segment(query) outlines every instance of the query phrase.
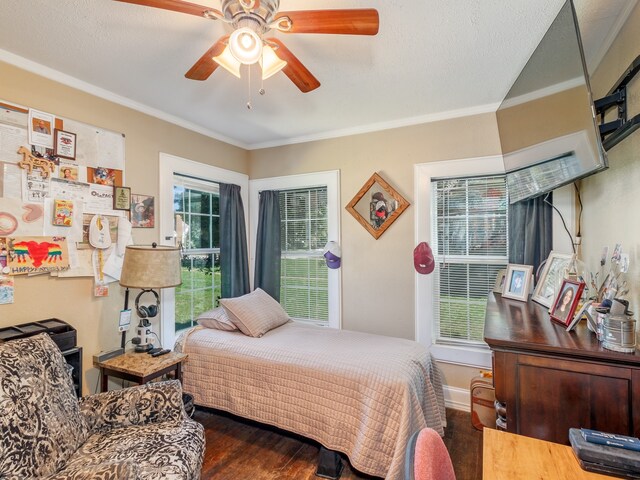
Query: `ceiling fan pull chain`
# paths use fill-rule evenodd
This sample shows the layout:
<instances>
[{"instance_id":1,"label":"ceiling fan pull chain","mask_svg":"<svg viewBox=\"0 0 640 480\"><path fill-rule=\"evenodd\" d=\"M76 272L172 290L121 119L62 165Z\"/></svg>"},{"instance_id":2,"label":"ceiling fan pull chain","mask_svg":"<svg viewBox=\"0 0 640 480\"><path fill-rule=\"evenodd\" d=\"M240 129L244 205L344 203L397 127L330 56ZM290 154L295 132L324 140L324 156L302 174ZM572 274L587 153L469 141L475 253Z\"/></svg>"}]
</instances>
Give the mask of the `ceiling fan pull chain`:
<instances>
[{"instance_id":1,"label":"ceiling fan pull chain","mask_svg":"<svg viewBox=\"0 0 640 480\"><path fill-rule=\"evenodd\" d=\"M252 109L252 105L251 84L251 65L247 65L248 75L248 95L249 99L246 104L247 108L247 109L251 110Z\"/></svg>"}]
</instances>

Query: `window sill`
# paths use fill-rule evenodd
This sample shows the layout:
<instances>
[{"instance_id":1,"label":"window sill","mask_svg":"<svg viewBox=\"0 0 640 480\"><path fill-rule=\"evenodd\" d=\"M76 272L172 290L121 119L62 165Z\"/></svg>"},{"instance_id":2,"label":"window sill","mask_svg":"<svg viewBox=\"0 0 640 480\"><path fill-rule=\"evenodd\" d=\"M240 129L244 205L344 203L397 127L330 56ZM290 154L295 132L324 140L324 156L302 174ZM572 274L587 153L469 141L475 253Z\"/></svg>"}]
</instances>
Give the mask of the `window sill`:
<instances>
[{"instance_id":1,"label":"window sill","mask_svg":"<svg viewBox=\"0 0 640 480\"><path fill-rule=\"evenodd\" d=\"M291 318L292 321L303 325L311 325L321 327L332 328L336 328L330 326L328 321L324 321L314 320L305 319Z\"/></svg>"},{"instance_id":2,"label":"window sill","mask_svg":"<svg viewBox=\"0 0 640 480\"><path fill-rule=\"evenodd\" d=\"M431 345L429 350L436 360L453 364L488 369L492 369L492 356L491 351L487 348L479 348L445 345Z\"/></svg>"}]
</instances>

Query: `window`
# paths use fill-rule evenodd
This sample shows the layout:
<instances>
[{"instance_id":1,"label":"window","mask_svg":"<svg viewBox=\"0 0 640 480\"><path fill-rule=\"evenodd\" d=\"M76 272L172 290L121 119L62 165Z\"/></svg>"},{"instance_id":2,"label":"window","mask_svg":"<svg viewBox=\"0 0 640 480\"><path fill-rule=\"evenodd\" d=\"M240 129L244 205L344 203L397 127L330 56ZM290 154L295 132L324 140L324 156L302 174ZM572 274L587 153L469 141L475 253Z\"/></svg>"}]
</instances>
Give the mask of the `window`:
<instances>
[{"instance_id":1,"label":"window","mask_svg":"<svg viewBox=\"0 0 640 480\"><path fill-rule=\"evenodd\" d=\"M497 273L508 264L507 191L505 175L484 177L432 179L432 231L431 244L436 262L434 273L434 343L461 345L484 346L483 335L487 295L492 290Z\"/></svg>"},{"instance_id":2,"label":"window","mask_svg":"<svg viewBox=\"0 0 640 480\"><path fill-rule=\"evenodd\" d=\"M499 227L501 220L491 217L495 201L491 177L500 177L504 172L502 157L496 156L420 164L415 166L416 206L416 244L425 240L431 245L437 265L433 273L428 275L415 274L416 292L416 340L428 347L436 359L447 362L491 368L491 353L482 340L482 329L473 319L484 318L484 308L480 305L483 291L485 296L493 285L492 273L496 265L506 265L506 245L491 237L503 229L506 237L506 225Z\"/></svg>"},{"instance_id":3,"label":"window","mask_svg":"<svg viewBox=\"0 0 640 480\"><path fill-rule=\"evenodd\" d=\"M302 189L286 190L279 193L281 221L281 277L280 302L291 318L298 320L312 321L328 324L328 270L323 255L323 249L328 240L327 221L327 187L323 186Z\"/></svg>"},{"instance_id":4,"label":"window","mask_svg":"<svg viewBox=\"0 0 640 480\"><path fill-rule=\"evenodd\" d=\"M194 320L199 314L213 308L220 296L220 284L219 187L217 183L199 179L195 179L174 173L173 191L174 205L174 215L183 221L182 242L182 284L175 289L175 332L193 326Z\"/></svg>"},{"instance_id":5,"label":"window","mask_svg":"<svg viewBox=\"0 0 640 480\"><path fill-rule=\"evenodd\" d=\"M293 320L311 322L340 329L341 310L340 293L341 269L327 269L322 253L327 240L340 242L339 223L339 171L329 171L316 173L254 180L250 181L251 238L256 238L258 218L259 192L265 190L276 190L280 192L282 257L281 264L281 303ZM255 242L252 242L250 273L253 274L255 261Z\"/></svg>"},{"instance_id":6,"label":"window","mask_svg":"<svg viewBox=\"0 0 640 480\"><path fill-rule=\"evenodd\" d=\"M179 287L162 289L160 315L162 344L169 349L174 345L176 333L194 323L196 316L212 307L220 293L219 254L219 198L218 187L219 183L235 184L241 186L241 195L245 209L245 219L248 231L248 209L249 199L248 176L243 174L163 153L159 154L159 194L158 223L161 243L165 245L175 245L178 234L175 214L179 214L185 223L183 243L186 250L182 262L182 283Z\"/></svg>"},{"instance_id":7,"label":"window","mask_svg":"<svg viewBox=\"0 0 640 480\"><path fill-rule=\"evenodd\" d=\"M501 156L484 157L415 164L416 232L415 244L426 240L432 247L438 268L430 275L415 274L416 300L416 340L428 347L436 359L447 362L491 369L491 353L482 341L482 330L477 319L485 317L480 294L491 290L496 270L507 263L506 220L501 220L502 190L501 176L505 173ZM569 227L574 226L576 217L573 185L554 190L554 205L564 212ZM558 216L554 215L553 249L559 251L571 251L571 244ZM505 231L505 241L498 241L501 231Z\"/></svg>"}]
</instances>

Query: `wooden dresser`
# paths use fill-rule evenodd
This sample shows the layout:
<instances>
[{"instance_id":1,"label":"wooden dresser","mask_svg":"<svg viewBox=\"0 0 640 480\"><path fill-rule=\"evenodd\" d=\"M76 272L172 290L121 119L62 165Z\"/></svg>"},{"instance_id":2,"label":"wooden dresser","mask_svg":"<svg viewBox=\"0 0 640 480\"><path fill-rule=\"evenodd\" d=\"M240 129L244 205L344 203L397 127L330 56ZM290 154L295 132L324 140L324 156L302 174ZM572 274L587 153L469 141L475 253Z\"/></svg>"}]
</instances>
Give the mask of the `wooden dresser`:
<instances>
[{"instance_id":1,"label":"wooden dresser","mask_svg":"<svg viewBox=\"0 0 640 480\"><path fill-rule=\"evenodd\" d=\"M566 332L565 327L550 320L546 308L534 302L521 302L502 298L500 294L489 293L484 336L493 353L494 382L496 399L501 404L507 431L554 442L568 444L568 431L570 427L596 429L608 432L636 436L640 436L640 351L628 355L603 349L593 333L588 330L585 321L581 321L573 332Z\"/></svg>"}]
</instances>

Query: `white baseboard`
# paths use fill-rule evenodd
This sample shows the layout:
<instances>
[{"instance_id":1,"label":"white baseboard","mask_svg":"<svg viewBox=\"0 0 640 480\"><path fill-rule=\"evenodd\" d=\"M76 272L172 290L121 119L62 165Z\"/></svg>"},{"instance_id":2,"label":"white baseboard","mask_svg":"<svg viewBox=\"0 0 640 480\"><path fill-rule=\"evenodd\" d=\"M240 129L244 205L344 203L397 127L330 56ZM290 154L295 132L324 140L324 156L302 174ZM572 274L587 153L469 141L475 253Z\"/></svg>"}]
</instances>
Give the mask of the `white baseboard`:
<instances>
[{"instance_id":1,"label":"white baseboard","mask_svg":"<svg viewBox=\"0 0 640 480\"><path fill-rule=\"evenodd\" d=\"M444 385L444 389L445 407L448 408L469 412L471 411L470 398L470 391L466 389L448 386Z\"/></svg>"}]
</instances>

